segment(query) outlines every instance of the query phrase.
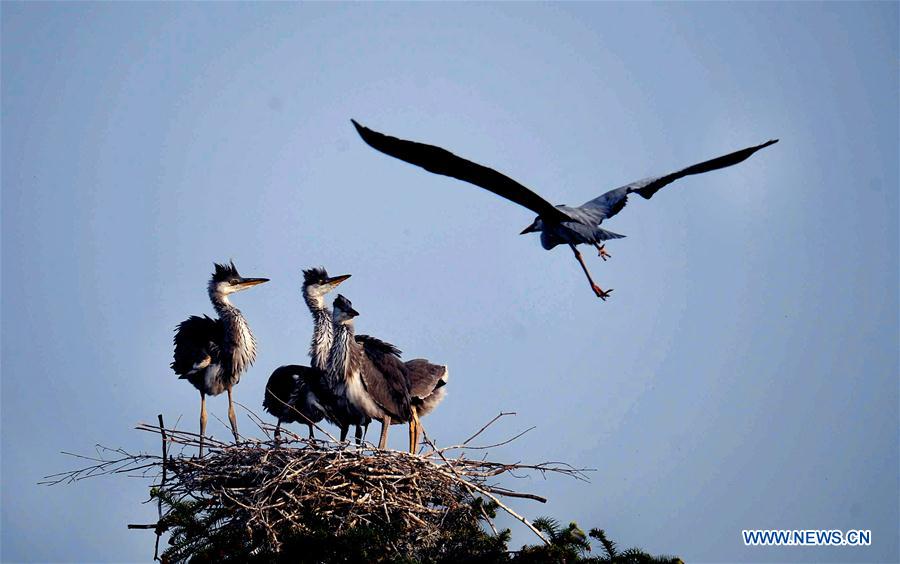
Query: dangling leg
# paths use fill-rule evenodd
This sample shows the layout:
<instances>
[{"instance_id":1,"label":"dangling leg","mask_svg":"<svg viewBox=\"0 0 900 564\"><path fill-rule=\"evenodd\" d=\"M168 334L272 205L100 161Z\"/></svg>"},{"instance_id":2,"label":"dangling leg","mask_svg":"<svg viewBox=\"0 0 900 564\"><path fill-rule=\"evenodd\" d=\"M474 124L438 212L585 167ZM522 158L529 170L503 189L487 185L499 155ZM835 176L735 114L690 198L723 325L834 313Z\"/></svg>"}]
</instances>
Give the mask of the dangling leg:
<instances>
[{"instance_id":1,"label":"dangling leg","mask_svg":"<svg viewBox=\"0 0 900 564\"><path fill-rule=\"evenodd\" d=\"M417 413L417 409L415 406L411 406L412 419L410 423L410 453L415 454L418 449L419 439L422 427Z\"/></svg>"},{"instance_id":2,"label":"dangling leg","mask_svg":"<svg viewBox=\"0 0 900 564\"><path fill-rule=\"evenodd\" d=\"M237 425L237 420L234 408L232 396L232 390L230 386L227 389L229 405L229 409L228 414L232 429L233 435L234 435L235 443L239 442L239 437Z\"/></svg>"},{"instance_id":3,"label":"dangling leg","mask_svg":"<svg viewBox=\"0 0 900 564\"><path fill-rule=\"evenodd\" d=\"M605 301L613 290L612 289L605 291L594 283L580 253L574 244L569 244L581 266L591 286L597 297L599 297Z\"/></svg>"},{"instance_id":4,"label":"dangling leg","mask_svg":"<svg viewBox=\"0 0 900 564\"><path fill-rule=\"evenodd\" d=\"M343 443L346 439L349 429L349 425L342 425L340 428L340 442Z\"/></svg>"},{"instance_id":5,"label":"dangling leg","mask_svg":"<svg viewBox=\"0 0 900 564\"><path fill-rule=\"evenodd\" d=\"M358 447L362 444L363 434L363 429L361 425L356 425L355 428L355 443Z\"/></svg>"},{"instance_id":6,"label":"dangling leg","mask_svg":"<svg viewBox=\"0 0 900 564\"><path fill-rule=\"evenodd\" d=\"M275 428L274 433L274 438L276 442L280 441L280 434L281 420L279 419Z\"/></svg>"},{"instance_id":7,"label":"dangling leg","mask_svg":"<svg viewBox=\"0 0 900 564\"><path fill-rule=\"evenodd\" d=\"M378 448L382 450L386 448L388 432L391 422L391 418L389 415L385 415L381 422L382 426L381 431L381 435Z\"/></svg>"},{"instance_id":8,"label":"dangling leg","mask_svg":"<svg viewBox=\"0 0 900 564\"><path fill-rule=\"evenodd\" d=\"M612 256L605 250L605 244L594 243L595 249L596 247L598 251L598 255L604 262Z\"/></svg>"},{"instance_id":9,"label":"dangling leg","mask_svg":"<svg viewBox=\"0 0 900 564\"><path fill-rule=\"evenodd\" d=\"M199 455L201 459L203 457L204 445L204 439L207 420L207 414L205 404L205 394L201 393L201 402L200 425L200 438Z\"/></svg>"},{"instance_id":10,"label":"dangling leg","mask_svg":"<svg viewBox=\"0 0 900 564\"><path fill-rule=\"evenodd\" d=\"M307 422L309 433L309 438L310 440L314 440L314 434L313 427L312 423Z\"/></svg>"}]
</instances>

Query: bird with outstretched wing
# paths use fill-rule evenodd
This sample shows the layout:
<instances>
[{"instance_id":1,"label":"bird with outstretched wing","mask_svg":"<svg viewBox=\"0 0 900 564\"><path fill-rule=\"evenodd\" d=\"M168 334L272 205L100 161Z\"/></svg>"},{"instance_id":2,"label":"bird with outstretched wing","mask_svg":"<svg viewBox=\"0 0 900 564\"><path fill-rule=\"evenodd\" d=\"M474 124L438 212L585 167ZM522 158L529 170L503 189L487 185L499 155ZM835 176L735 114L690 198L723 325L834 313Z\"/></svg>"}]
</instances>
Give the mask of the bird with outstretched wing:
<instances>
[{"instance_id":1,"label":"bird with outstretched wing","mask_svg":"<svg viewBox=\"0 0 900 564\"><path fill-rule=\"evenodd\" d=\"M541 245L547 250L566 243L572 250L596 295L605 301L612 290L603 290L593 280L577 246L583 244L594 245L604 262L611 256L605 249L605 241L625 237L600 227L604 220L611 218L625 207L629 194L635 193L648 200L663 187L681 178L732 166L745 160L759 150L778 142L776 139L699 163L665 175L643 179L609 191L577 207L554 205L523 185L495 170L462 158L442 148L422 143L400 139L377 132L351 120L358 133L367 144L380 152L423 168L430 172L459 179L485 189L535 212L538 217L520 233L541 232Z\"/></svg>"}]
</instances>

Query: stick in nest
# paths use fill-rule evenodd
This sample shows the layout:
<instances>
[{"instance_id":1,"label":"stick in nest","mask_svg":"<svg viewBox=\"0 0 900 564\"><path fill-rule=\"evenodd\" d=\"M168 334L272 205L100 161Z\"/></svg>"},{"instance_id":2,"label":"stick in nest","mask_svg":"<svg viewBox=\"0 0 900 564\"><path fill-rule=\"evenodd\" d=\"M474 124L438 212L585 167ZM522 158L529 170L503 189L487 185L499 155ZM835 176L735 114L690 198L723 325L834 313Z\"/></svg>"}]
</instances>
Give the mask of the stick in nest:
<instances>
[{"instance_id":1,"label":"stick in nest","mask_svg":"<svg viewBox=\"0 0 900 564\"><path fill-rule=\"evenodd\" d=\"M164 444L163 457L141 453L132 455L121 449L103 451L116 455L110 459L83 457L95 463L91 466L46 477L42 484L70 483L87 477L123 473L163 477L153 491L169 508L154 526L137 525L163 532L170 524L169 513L177 504L190 499L204 515L215 515L216 531L242 531L262 550L279 551L283 536L307 531L312 523L338 533L358 524L398 527L408 546L397 546L397 551L439 543L444 531L443 524L449 518L487 519L490 528L497 530L487 513L470 511L479 497L487 498L546 542L544 536L527 520L499 499L506 497L547 501L539 496L515 491L497 484L498 478L536 471L586 480L586 470L555 462L532 464L492 462L485 457L468 459L465 450L491 447L475 447L468 444L507 413L500 414L461 444L438 449L428 436L423 437L431 450L421 455L363 447L350 448L334 441L282 440L250 440L234 446L211 440L209 454L203 458L173 456L169 445L177 444L189 449L199 444L198 434L141 423L139 430L160 434ZM520 435L496 444L506 444Z\"/></svg>"}]
</instances>

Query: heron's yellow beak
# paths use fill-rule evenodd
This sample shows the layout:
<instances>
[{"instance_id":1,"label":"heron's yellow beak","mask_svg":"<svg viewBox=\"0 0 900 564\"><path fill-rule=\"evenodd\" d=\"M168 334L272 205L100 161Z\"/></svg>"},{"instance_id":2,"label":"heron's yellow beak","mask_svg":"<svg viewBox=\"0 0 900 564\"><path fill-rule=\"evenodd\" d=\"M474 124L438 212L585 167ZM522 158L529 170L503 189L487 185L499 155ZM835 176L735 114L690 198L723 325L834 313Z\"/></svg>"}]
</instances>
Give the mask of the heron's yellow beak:
<instances>
[{"instance_id":1,"label":"heron's yellow beak","mask_svg":"<svg viewBox=\"0 0 900 564\"><path fill-rule=\"evenodd\" d=\"M520 235L538 231L536 224L537 224L537 220L520 232Z\"/></svg>"},{"instance_id":2,"label":"heron's yellow beak","mask_svg":"<svg viewBox=\"0 0 900 564\"><path fill-rule=\"evenodd\" d=\"M331 287L335 287L339 285L343 282L351 277L350 273L345 275L342 275L333 277L326 279L325 283Z\"/></svg>"},{"instance_id":3,"label":"heron's yellow beak","mask_svg":"<svg viewBox=\"0 0 900 564\"><path fill-rule=\"evenodd\" d=\"M244 278L236 285L240 289L244 289L252 287L270 281L266 278Z\"/></svg>"}]
</instances>

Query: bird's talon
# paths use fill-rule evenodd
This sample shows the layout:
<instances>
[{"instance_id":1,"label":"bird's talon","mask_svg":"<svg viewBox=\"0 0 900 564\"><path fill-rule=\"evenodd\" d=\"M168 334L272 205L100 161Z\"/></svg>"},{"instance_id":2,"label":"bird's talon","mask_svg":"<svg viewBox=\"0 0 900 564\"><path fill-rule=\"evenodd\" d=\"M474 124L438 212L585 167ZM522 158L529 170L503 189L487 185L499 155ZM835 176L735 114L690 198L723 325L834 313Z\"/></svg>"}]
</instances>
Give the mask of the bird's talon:
<instances>
[{"instance_id":1,"label":"bird's talon","mask_svg":"<svg viewBox=\"0 0 900 564\"><path fill-rule=\"evenodd\" d=\"M600 287L595 285L593 288L595 293L597 297L601 298L601 300L606 301L606 299L610 297L610 293L613 291L612 289L605 291Z\"/></svg>"},{"instance_id":2,"label":"bird's talon","mask_svg":"<svg viewBox=\"0 0 900 564\"><path fill-rule=\"evenodd\" d=\"M608 253L605 249L605 245L602 245L597 247L598 251L598 256L604 261L605 261L609 258L611 258L611 254Z\"/></svg>"}]
</instances>

